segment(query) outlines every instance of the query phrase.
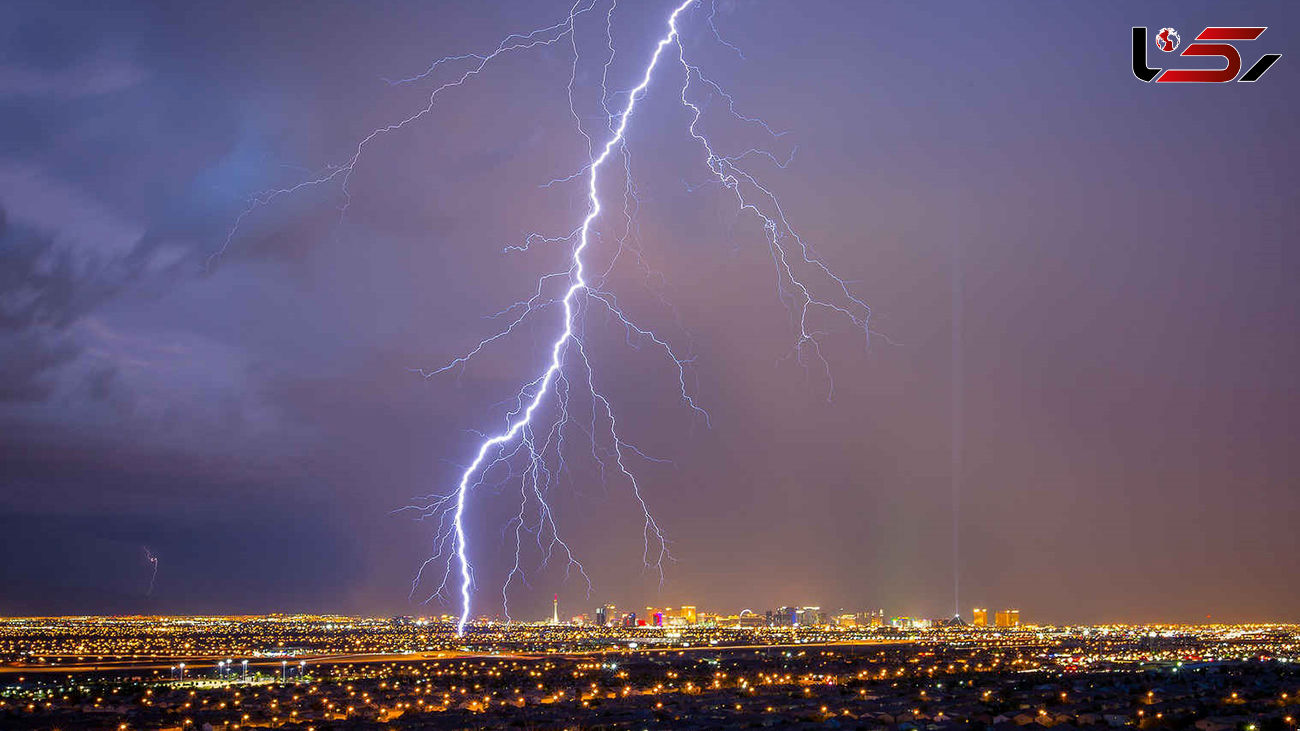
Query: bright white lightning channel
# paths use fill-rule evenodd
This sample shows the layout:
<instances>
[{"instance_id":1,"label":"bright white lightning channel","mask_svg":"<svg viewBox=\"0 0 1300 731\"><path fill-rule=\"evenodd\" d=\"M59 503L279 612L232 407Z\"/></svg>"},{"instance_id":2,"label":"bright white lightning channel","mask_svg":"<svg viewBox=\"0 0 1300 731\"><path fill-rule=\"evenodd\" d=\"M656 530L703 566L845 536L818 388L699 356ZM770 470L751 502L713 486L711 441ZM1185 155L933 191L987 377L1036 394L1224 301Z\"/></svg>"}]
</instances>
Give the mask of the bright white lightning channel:
<instances>
[{"instance_id":1,"label":"bright white lightning channel","mask_svg":"<svg viewBox=\"0 0 1300 731\"><path fill-rule=\"evenodd\" d=\"M580 311L589 305L604 307L625 327L628 339L651 343L675 364L683 404L707 421L708 415L688 392L686 369L692 359L679 356L667 340L632 320L620 307L616 296L602 287L609 270L589 281L583 257L590 244L593 225L603 211L597 180L602 169L619 150L626 170L624 213L627 226L613 261L623 254L632 226L631 202L636 199L624 133L664 54L672 46L683 73L680 101L692 114L687 131L703 152L712 181L734 195L740 211L755 214L762 225L777 275L778 293L797 321L797 338L792 352L801 362L815 358L825 370L830 396L833 386L813 315L817 310L845 318L867 336L870 310L791 227L776 195L743 163L762 158L782 168L786 165L766 150L752 148L730 155L719 154L700 127L705 108L688 96L694 88L725 101L727 112L735 119L779 137L763 120L738 113L735 99L688 60L678 26L684 12L705 0L685 0L673 9L636 86L627 92L623 109L611 114L606 80L615 54L611 24L618 0L576 0L564 21L541 29L509 35L492 51L439 58L421 75L389 83L404 84L422 81L444 65L469 61L469 71L432 89L427 106L401 121L375 130L361 140L349 160L297 185L258 193L239 216L214 260L227 249L246 216L279 197L312 186L338 180L346 199L349 177L370 143L427 115L442 92L464 84L502 54L552 45L568 36L574 48L574 71L569 80L569 106L591 153L596 150L574 106L573 91L578 66L577 18L604 6L607 55L601 81L601 103L607 114L609 137L579 172L547 183L554 186L586 176L588 210L580 225L562 236L529 235L521 245L506 250L525 250L531 245L573 243L568 269L541 275L535 294L496 314L511 319L506 327L440 368L416 371L427 378L464 366L485 348L511 335L531 315L557 303L563 307L563 323L550 347L547 369L520 388L502 431L482 436L472 461L464 468L454 491L405 507L438 522L433 555L422 564L412 583L413 596L430 565L442 565L443 579L430 597L443 595L455 570L461 604L457 632L463 634L470 615L473 572L465 523L468 497L494 467L525 454L518 515L509 523L515 534L515 563L502 589L503 602L520 569L521 529L535 534L545 563L557 549L585 577L584 570L560 535L545 495L555 476L546 456L554 452L558 469L563 469L563 427L569 424L570 377L565 374L566 355L575 351L583 382L592 399L590 423L579 427L592 439L592 456L605 474L607 458L629 485L644 514L644 562L662 572L669 545L625 459L630 455L653 459L619 436L612 406L597 388L577 320ZM534 416L550 394L560 410L555 422L539 431ZM608 423L610 447L603 457L598 453L596 427L599 418ZM713 6L706 20L710 31L719 44L741 55L738 48L719 36ZM545 296L546 284L565 277L569 283L561 298ZM526 525L525 514L534 500L538 516L535 526ZM826 297L814 294L817 278L830 288ZM630 252L644 269L638 249Z\"/></svg>"},{"instance_id":2,"label":"bright white lightning channel","mask_svg":"<svg viewBox=\"0 0 1300 731\"><path fill-rule=\"evenodd\" d=\"M564 314L563 331L551 347L551 362L541 378L531 401L524 410L505 431L486 439L481 445L474 459L462 474L457 488L454 514L456 559L459 565L462 609L457 625L458 633L463 633L469 615L471 576L466 537L463 522L465 503L471 480L479 471L491 448L513 441L529 423L561 368L563 349L574 334L574 296L586 288L582 255L589 243L591 224L600 214L601 206L597 188L598 171L621 141L637 102L648 86L663 50L677 38L676 22L679 14L698 0L686 0L673 11L668 20L669 33L659 40L639 84L629 92L626 105L618 118L618 126L597 157L588 166L588 190L589 210L579 230L578 241L572 253L572 283L562 299Z\"/></svg>"}]
</instances>

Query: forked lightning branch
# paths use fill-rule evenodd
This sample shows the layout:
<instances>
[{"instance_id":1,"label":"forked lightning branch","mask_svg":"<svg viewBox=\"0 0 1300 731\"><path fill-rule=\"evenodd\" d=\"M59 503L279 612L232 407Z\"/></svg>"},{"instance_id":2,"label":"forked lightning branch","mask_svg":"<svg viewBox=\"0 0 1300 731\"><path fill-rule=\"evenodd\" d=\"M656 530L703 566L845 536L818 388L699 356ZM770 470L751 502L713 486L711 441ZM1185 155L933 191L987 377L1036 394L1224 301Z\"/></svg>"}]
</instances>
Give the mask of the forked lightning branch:
<instances>
[{"instance_id":1,"label":"forked lightning branch","mask_svg":"<svg viewBox=\"0 0 1300 731\"><path fill-rule=\"evenodd\" d=\"M582 318L589 312L609 313L625 328L628 343L655 348L675 369L685 419L709 420L701 398L691 391L688 370L694 360L624 308L609 282L609 271L593 270L589 256L594 246L612 246L611 261L625 254L636 208L627 135L650 88L657 83L676 85L690 121L682 131L697 147L700 165L717 189L761 226L778 282L777 294L793 315L793 352L801 362L824 370L830 396L834 385L822 349L825 315L840 318L867 339L870 309L795 230L774 190L755 171L757 161L777 161L769 150L732 146L709 135L703 112L710 101L743 124L777 135L762 119L740 111L743 105L689 57L683 34L693 34L739 55L739 49L719 34L714 6L701 0L689 0L666 9L654 48L628 86L608 77L616 52L613 29L620 16L616 0L578 0L557 24L507 36L493 49L439 58L424 73L395 83L422 83L443 69L454 69L452 79L432 88L426 106L361 138L350 157L318 176L255 196L236 221L218 256L237 238L241 222L260 207L305 188L329 184L339 185L346 198L352 170L375 140L422 120L449 91L467 85L500 57L565 44L572 48L573 69L568 88L568 104L589 152L587 159L574 161L575 174L550 182L554 185L583 184L586 191L586 212L567 232L530 234L520 248L541 244L568 247L570 254L563 270L539 273L535 290L499 314L505 325L441 366L417 370L428 379L461 369L486 350L502 344L542 317L554 330L547 349L537 355L536 371L510 399L511 407L499 429L483 434L455 484L406 506L435 527L431 554L412 581L412 595L427 599L454 594L460 605L458 632L464 633L475 597L474 539L465 524L487 479L518 484L518 512L504 528L514 539L515 561L500 591L507 614L510 589L523 578L522 545L526 534L534 537L544 562L557 558L585 578L580 558L569 548L548 496L557 485L573 441L562 438L569 428L591 440L581 453L626 486L642 512L643 562L662 576L669 553L667 533L653 515L654 497L636 478L636 461L653 459L620 436L616 407L597 384L619 379L618 372L599 371L585 344ZM599 89L605 124L589 130L573 104L579 58L578 21L586 16L603 17L605 59ZM605 241L593 234L598 221L612 213L622 217L623 236ZM602 183L621 173L625 185L621 201L605 200ZM569 408L576 389L583 389L590 407L581 414Z\"/></svg>"}]
</instances>

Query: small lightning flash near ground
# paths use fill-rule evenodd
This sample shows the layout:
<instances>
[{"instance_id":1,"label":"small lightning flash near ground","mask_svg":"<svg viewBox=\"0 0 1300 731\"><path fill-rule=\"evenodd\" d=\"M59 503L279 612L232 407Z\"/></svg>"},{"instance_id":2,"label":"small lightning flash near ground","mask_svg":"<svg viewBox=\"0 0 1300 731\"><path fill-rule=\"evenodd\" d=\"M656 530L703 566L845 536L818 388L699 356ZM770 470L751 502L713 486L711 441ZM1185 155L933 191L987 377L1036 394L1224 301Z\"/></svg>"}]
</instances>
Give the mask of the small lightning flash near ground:
<instances>
[{"instance_id":1,"label":"small lightning flash near ground","mask_svg":"<svg viewBox=\"0 0 1300 731\"><path fill-rule=\"evenodd\" d=\"M613 404L599 388L585 342L584 313L607 312L624 329L629 345L654 348L674 367L682 404L689 414L709 425L709 416L689 387L693 358L627 313L607 284L614 263L625 255L644 268L639 249L630 243L638 204L626 133L657 74L674 73L680 85L679 101L690 114L683 132L697 147L711 188L720 188L761 225L777 276L777 292L795 322L793 354L802 364L816 363L825 374L828 399L835 389L822 349L825 316L842 318L867 339L871 311L793 229L775 192L757 176L751 163L763 160L782 168L789 162L759 148L729 150L707 134L706 112L712 103L735 121L775 138L783 135L759 118L740 113L737 100L690 59L681 37L686 27L702 33L743 60L741 49L724 39L716 23L717 7L705 0L686 0L666 10L657 40L629 89L610 91L610 71L616 52L612 33L618 0L577 0L562 21L530 32L509 34L493 49L437 59L422 73L389 84L420 84L442 69L463 69L431 90L426 107L361 139L351 157L314 178L253 196L209 265L232 244L245 217L282 196L330 182L341 186L346 202L351 171L376 139L421 120L448 89L464 85L503 55L569 42L574 64L568 87L569 107L589 153L571 175L547 182L548 186L585 183L586 214L568 230L554 234L533 233L507 251L525 250L534 245L567 246L570 254L563 270L541 274L533 294L493 316L507 324L440 367L414 370L427 379L462 369L479 354L515 334L541 313L561 311L537 371L509 400L510 408L500 429L483 434L454 487L405 507L436 526L431 554L412 579L412 597L430 584L425 600L457 593L460 607L457 629L463 635L470 616L474 593L473 548L465 520L478 490L518 481L519 509L504 531L514 537L515 561L500 591L507 618L511 585L524 580L521 552L525 532L535 537L543 565L557 556L586 580L584 568L563 538L548 496L565 470L566 433L574 428L590 440L590 455L602 473L624 481L643 514L643 563L662 577L670 545L632 468L635 460L659 461L621 437ZM605 57L599 88L605 123L588 130L573 101L579 61L578 19L588 15L603 17ZM614 240L608 268L595 268L588 256L594 247L611 245L594 230L611 205L602 198L602 182L610 171L622 173L622 235Z\"/></svg>"},{"instance_id":2,"label":"small lightning flash near ground","mask_svg":"<svg viewBox=\"0 0 1300 731\"><path fill-rule=\"evenodd\" d=\"M150 567L150 578L146 596L152 596L154 589L158 568L158 557L152 552L150 548L146 546L142 546L144 560Z\"/></svg>"}]
</instances>

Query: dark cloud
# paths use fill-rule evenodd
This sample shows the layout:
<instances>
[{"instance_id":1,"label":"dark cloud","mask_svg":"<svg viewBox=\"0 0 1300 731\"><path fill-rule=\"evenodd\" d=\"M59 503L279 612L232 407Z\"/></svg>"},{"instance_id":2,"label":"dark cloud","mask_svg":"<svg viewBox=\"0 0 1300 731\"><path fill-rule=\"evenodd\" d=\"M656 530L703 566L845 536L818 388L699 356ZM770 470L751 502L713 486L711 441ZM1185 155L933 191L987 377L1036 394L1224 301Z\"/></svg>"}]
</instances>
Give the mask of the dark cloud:
<instances>
[{"instance_id":1,"label":"dark cloud","mask_svg":"<svg viewBox=\"0 0 1300 731\"><path fill-rule=\"evenodd\" d=\"M36 333L24 333L0 338L0 401L37 401L45 399L52 393L54 386L46 377L49 370L67 363L76 356L78 349L74 344L66 342L52 342Z\"/></svg>"},{"instance_id":2,"label":"dark cloud","mask_svg":"<svg viewBox=\"0 0 1300 731\"><path fill-rule=\"evenodd\" d=\"M72 66L56 70L7 66L0 66L0 99L7 97L52 97L63 100L122 92L145 81L145 73L129 60L114 52L104 51Z\"/></svg>"},{"instance_id":3,"label":"dark cloud","mask_svg":"<svg viewBox=\"0 0 1300 731\"><path fill-rule=\"evenodd\" d=\"M0 304L0 327L7 331L26 331L36 328L63 330L117 292L139 273L139 269L123 259L105 261L98 257L82 258L75 250L56 245L53 235L5 229L0 234Z\"/></svg>"}]
</instances>

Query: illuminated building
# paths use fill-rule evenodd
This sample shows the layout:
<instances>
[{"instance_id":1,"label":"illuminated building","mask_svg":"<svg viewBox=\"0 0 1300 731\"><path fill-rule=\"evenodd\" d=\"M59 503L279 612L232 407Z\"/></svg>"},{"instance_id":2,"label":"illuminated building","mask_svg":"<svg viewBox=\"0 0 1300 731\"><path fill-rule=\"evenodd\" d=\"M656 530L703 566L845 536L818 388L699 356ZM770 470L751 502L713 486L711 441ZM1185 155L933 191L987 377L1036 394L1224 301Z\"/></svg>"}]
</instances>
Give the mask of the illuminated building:
<instances>
[{"instance_id":1,"label":"illuminated building","mask_svg":"<svg viewBox=\"0 0 1300 731\"><path fill-rule=\"evenodd\" d=\"M794 626L797 622L798 609L795 607L779 607L775 612L769 624L773 626L783 627Z\"/></svg>"},{"instance_id":2,"label":"illuminated building","mask_svg":"<svg viewBox=\"0 0 1300 731\"><path fill-rule=\"evenodd\" d=\"M817 626L823 624L823 616L820 607L806 606L797 610L795 623L799 626Z\"/></svg>"},{"instance_id":3,"label":"illuminated building","mask_svg":"<svg viewBox=\"0 0 1300 731\"><path fill-rule=\"evenodd\" d=\"M697 622L697 611L695 606L683 606L678 611L671 607L665 607L661 609L653 607L646 607L646 616L651 626L679 626L692 625Z\"/></svg>"},{"instance_id":4,"label":"illuminated building","mask_svg":"<svg viewBox=\"0 0 1300 731\"><path fill-rule=\"evenodd\" d=\"M995 616L995 622L997 627L1016 627L1020 625L1019 609L1006 609L997 612Z\"/></svg>"},{"instance_id":5,"label":"illuminated building","mask_svg":"<svg viewBox=\"0 0 1300 731\"><path fill-rule=\"evenodd\" d=\"M973 616L972 625L976 627L984 627L988 626L988 610L985 608L976 608L972 610Z\"/></svg>"},{"instance_id":6,"label":"illuminated building","mask_svg":"<svg viewBox=\"0 0 1300 731\"><path fill-rule=\"evenodd\" d=\"M616 613L616 608L614 604L606 604L597 608L595 613L597 626L605 627L613 625L617 616Z\"/></svg>"},{"instance_id":7,"label":"illuminated building","mask_svg":"<svg viewBox=\"0 0 1300 731\"><path fill-rule=\"evenodd\" d=\"M558 614L558 594L555 593L553 601L553 611L552 624L559 625Z\"/></svg>"}]
</instances>

